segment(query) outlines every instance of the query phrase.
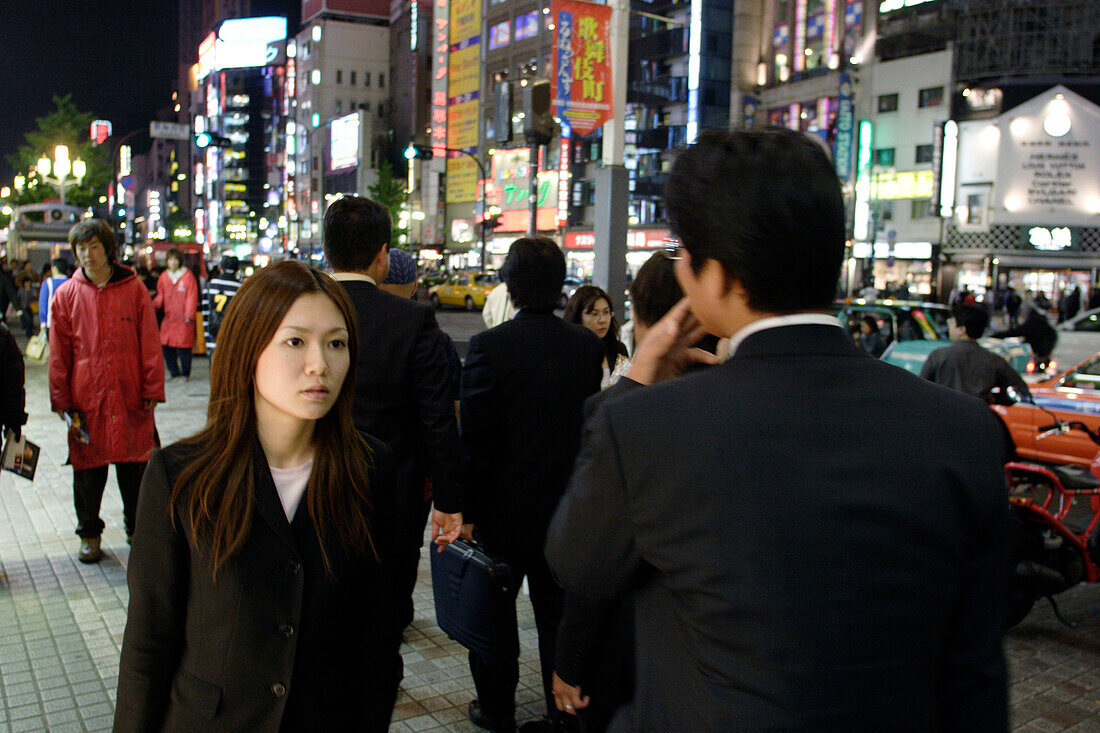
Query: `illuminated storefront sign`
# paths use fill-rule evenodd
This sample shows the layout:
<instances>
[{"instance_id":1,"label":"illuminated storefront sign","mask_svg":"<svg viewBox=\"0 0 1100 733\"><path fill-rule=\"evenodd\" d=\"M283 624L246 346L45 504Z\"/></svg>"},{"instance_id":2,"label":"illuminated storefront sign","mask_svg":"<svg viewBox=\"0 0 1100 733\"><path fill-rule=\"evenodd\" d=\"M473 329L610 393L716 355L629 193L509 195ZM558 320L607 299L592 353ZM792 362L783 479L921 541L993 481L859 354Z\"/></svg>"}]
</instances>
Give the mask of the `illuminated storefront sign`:
<instances>
[{"instance_id":1,"label":"illuminated storefront sign","mask_svg":"<svg viewBox=\"0 0 1100 733\"><path fill-rule=\"evenodd\" d=\"M912 199L930 199L933 193L934 175L932 170L918 171L876 174L873 179L875 198L879 200Z\"/></svg>"},{"instance_id":2,"label":"illuminated storefront sign","mask_svg":"<svg viewBox=\"0 0 1100 733\"><path fill-rule=\"evenodd\" d=\"M222 23L216 34L212 33L200 44L197 78L203 80L210 72L222 69L265 66L274 60L269 51L269 45L286 39L287 18L270 16L266 17L227 20Z\"/></svg>"},{"instance_id":3,"label":"illuminated storefront sign","mask_svg":"<svg viewBox=\"0 0 1100 733\"><path fill-rule=\"evenodd\" d=\"M574 132L581 136L589 134L613 116L611 64L609 46L610 6L570 0L557 0L552 3L551 14L555 20L552 58L554 87L553 101L559 116L567 120Z\"/></svg>"},{"instance_id":4,"label":"illuminated storefront sign","mask_svg":"<svg viewBox=\"0 0 1100 733\"><path fill-rule=\"evenodd\" d=\"M358 111L348 115L332 120L330 127L330 172L354 167L358 165L360 148L360 115Z\"/></svg>"},{"instance_id":5,"label":"illuminated storefront sign","mask_svg":"<svg viewBox=\"0 0 1100 733\"><path fill-rule=\"evenodd\" d=\"M627 248L634 250L653 250L663 248L667 244L670 234L667 229L648 229L644 230L630 230L627 234ZM595 247L595 236L593 232L565 232L564 248L568 250L589 250Z\"/></svg>"},{"instance_id":6,"label":"illuminated storefront sign","mask_svg":"<svg viewBox=\"0 0 1100 733\"><path fill-rule=\"evenodd\" d=\"M481 64L481 0L452 0L450 4L449 43L449 66L448 70L446 147L477 154L478 148L479 99ZM479 176L476 162L467 156L461 155L447 160L446 203L476 202Z\"/></svg>"},{"instance_id":7,"label":"illuminated storefront sign","mask_svg":"<svg viewBox=\"0 0 1100 733\"><path fill-rule=\"evenodd\" d=\"M447 125L449 53L449 0L434 0L432 71L431 140L435 156L444 158L447 144Z\"/></svg>"},{"instance_id":8,"label":"illuminated storefront sign","mask_svg":"<svg viewBox=\"0 0 1100 733\"><path fill-rule=\"evenodd\" d=\"M934 0L881 0L879 7L879 13L886 13L891 12L905 8L921 5Z\"/></svg>"},{"instance_id":9,"label":"illuminated storefront sign","mask_svg":"<svg viewBox=\"0 0 1100 733\"><path fill-rule=\"evenodd\" d=\"M867 239L869 229L871 186L871 164L873 129L873 125L870 121L864 120L859 125L857 165L853 227L853 237L858 240Z\"/></svg>"},{"instance_id":10,"label":"illuminated storefront sign","mask_svg":"<svg viewBox=\"0 0 1100 733\"><path fill-rule=\"evenodd\" d=\"M526 231L529 218L528 198L530 189L530 155L527 147L495 151L490 162L490 178L486 185L485 197L488 205L500 209L502 222L497 232L519 232ZM539 230L552 230L558 228L558 219L561 209L560 165L552 170L543 170L538 174L537 199L537 224ZM548 166L544 159L540 164L540 170Z\"/></svg>"}]
</instances>

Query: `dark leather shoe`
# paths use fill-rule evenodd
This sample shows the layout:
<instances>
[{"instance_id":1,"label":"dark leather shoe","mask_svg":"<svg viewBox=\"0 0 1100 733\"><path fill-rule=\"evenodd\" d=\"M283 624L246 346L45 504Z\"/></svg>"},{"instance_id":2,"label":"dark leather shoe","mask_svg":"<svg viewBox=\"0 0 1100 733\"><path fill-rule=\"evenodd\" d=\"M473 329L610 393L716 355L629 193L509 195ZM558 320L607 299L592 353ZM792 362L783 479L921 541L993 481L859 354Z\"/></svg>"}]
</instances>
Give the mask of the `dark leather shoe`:
<instances>
[{"instance_id":1,"label":"dark leather shoe","mask_svg":"<svg viewBox=\"0 0 1100 733\"><path fill-rule=\"evenodd\" d=\"M78 560L83 563L88 564L98 563L103 557L103 553L101 549L101 537L94 537L92 538L82 538L78 556Z\"/></svg>"},{"instance_id":2,"label":"dark leather shoe","mask_svg":"<svg viewBox=\"0 0 1100 733\"><path fill-rule=\"evenodd\" d=\"M468 707L468 714L472 723L481 728L496 733L515 733L516 729L514 720L509 724L502 724L494 720L484 713L478 700L474 699L470 703Z\"/></svg>"}]
</instances>

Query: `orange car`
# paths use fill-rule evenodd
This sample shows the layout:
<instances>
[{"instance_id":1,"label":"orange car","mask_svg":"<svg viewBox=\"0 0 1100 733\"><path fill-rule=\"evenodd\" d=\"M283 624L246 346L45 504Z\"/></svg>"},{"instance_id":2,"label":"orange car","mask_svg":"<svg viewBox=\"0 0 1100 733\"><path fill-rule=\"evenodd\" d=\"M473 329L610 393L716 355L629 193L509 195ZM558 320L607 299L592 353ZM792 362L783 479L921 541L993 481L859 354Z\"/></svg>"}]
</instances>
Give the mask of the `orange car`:
<instances>
[{"instance_id":1,"label":"orange car","mask_svg":"<svg viewBox=\"0 0 1100 733\"><path fill-rule=\"evenodd\" d=\"M1021 401L1009 406L994 405L992 409L999 414L1009 428L1020 458L1050 463L1089 466L1097 453L1097 446L1082 432L1076 430L1039 439L1040 428L1053 424L1055 420L1084 422L1092 430L1100 429L1100 351L1070 369L1046 380L1029 385L1035 404Z\"/></svg>"}]
</instances>

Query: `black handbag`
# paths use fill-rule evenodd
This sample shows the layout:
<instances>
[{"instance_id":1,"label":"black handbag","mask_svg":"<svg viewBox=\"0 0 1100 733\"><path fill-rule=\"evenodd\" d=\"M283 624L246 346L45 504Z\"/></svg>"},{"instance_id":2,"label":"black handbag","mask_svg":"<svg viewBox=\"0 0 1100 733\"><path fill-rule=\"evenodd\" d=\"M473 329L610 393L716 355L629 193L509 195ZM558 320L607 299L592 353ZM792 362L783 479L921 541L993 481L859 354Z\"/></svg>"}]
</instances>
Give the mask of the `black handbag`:
<instances>
[{"instance_id":1,"label":"black handbag","mask_svg":"<svg viewBox=\"0 0 1100 733\"><path fill-rule=\"evenodd\" d=\"M508 564L489 554L476 541L456 540L439 553L433 546L430 556L434 600L438 625L450 638L489 661L506 660L516 652L507 621L509 615L515 614L511 592L512 574Z\"/></svg>"}]
</instances>

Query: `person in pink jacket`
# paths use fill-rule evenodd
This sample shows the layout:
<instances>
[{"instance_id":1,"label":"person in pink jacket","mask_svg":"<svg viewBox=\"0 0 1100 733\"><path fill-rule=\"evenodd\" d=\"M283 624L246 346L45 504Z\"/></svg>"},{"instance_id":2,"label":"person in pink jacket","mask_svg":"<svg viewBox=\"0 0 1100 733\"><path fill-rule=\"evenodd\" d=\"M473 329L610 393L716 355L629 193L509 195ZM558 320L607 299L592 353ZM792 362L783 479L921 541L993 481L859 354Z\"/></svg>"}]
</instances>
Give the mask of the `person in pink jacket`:
<instances>
[{"instance_id":1,"label":"person in pink jacket","mask_svg":"<svg viewBox=\"0 0 1100 733\"><path fill-rule=\"evenodd\" d=\"M164 315L160 328L160 339L168 372L172 379L188 380L191 372L192 350L196 335L195 319L198 306L198 284L190 270L184 266L181 252L176 248L171 248L166 255L167 269L159 276L153 305L155 309L163 309Z\"/></svg>"},{"instance_id":2,"label":"person in pink jacket","mask_svg":"<svg viewBox=\"0 0 1100 733\"><path fill-rule=\"evenodd\" d=\"M78 560L90 564L102 559L101 536L105 523L98 517L109 465L114 464L122 501L127 540L133 533L140 482L155 443L154 406L164 400L164 370L159 349L156 318L148 293L131 269L116 263L116 239L111 227L100 219L85 219L69 230L70 245L81 267L56 291L51 309L49 380L51 408L69 422L69 459L74 471L74 500L78 523L75 533L82 539Z\"/></svg>"}]
</instances>

